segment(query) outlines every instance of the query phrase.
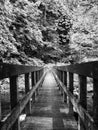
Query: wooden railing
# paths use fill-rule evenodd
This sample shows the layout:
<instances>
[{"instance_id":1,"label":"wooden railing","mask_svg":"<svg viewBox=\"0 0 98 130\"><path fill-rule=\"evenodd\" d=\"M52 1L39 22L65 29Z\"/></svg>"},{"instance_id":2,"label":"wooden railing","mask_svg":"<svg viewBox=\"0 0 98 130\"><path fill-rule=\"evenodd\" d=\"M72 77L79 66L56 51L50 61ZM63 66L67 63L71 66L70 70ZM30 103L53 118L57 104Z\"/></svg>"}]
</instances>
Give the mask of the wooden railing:
<instances>
[{"instance_id":1,"label":"wooden railing","mask_svg":"<svg viewBox=\"0 0 98 130\"><path fill-rule=\"evenodd\" d=\"M98 130L98 63L97 61L95 62L91 62L78 64L74 65L62 66L55 66L54 68L56 69L56 73L54 73L55 78L58 83L58 84L60 88L62 92L63 90L64 101L67 101L69 105L69 112L72 113L73 113L73 109L74 107L76 111L77 109L78 117L78 130ZM91 117L87 110L87 77L91 77L93 80L93 105L93 117ZM75 97L73 93L74 85L74 74L78 74L79 80L79 94L78 101ZM69 84L67 83L69 80Z\"/></svg>"},{"instance_id":2,"label":"wooden railing","mask_svg":"<svg viewBox=\"0 0 98 130\"><path fill-rule=\"evenodd\" d=\"M44 74L44 67L29 66L19 65L13 65L0 63L0 80L4 79L5 78L9 78L10 82L10 98L11 108L11 112L2 122L1 118L2 114L1 107L1 102L0 105L0 130L9 130L11 128L13 130L19 130L19 118L20 114L24 111L25 108L26 115L27 114L31 113L31 98L33 101L35 97L35 93L39 90L38 89L41 85L43 81L46 74L45 72ZM17 96L18 82L18 78L20 74L24 74L25 80L25 91L26 95L22 98L23 99L19 101L17 100L18 94ZM32 87L30 90L30 80L31 82L31 87ZM30 74L31 76L31 81L30 78Z\"/></svg>"}]
</instances>

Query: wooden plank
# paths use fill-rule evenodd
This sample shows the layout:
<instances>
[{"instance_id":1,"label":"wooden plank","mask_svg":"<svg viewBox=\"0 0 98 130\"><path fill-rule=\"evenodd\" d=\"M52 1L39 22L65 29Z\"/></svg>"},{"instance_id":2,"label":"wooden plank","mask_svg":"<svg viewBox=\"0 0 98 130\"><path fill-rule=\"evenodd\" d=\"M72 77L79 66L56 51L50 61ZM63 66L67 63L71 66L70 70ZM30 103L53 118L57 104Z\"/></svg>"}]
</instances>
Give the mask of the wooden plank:
<instances>
[{"instance_id":1,"label":"wooden plank","mask_svg":"<svg viewBox=\"0 0 98 130\"><path fill-rule=\"evenodd\" d=\"M94 124L94 128L92 129L97 130L98 130L98 80L97 79L93 79L94 87L94 91L93 104L93 112Z\"/></svg>"},{"instance_id":2,"label":"wooden plank","mask_svg":"<svg viewBox=\"0 0 98 130\"><path fill-rule=\"evenodd\" d=\"M38 75L39 77L38 72L39 71L36 71L36 80L38 83L39 78Z\"/></svg>"},{"instance_id":3,"label":"wooden plank","mask_svg":"<svg viewBox=\"0 0 98 130\"><path fill-rule=\"evenodd\" d=\"M70 73L69 71L69 89L70 93L74 94L73 93L73 88L74 90L73 83L73 73ZM72 114L73 114L73 106L71 100L70 102L70 97L69 99L69 103L68 101L69 107L69 113Z\"/></svg>"},{"instance_id":4,"label":"wooden plank","mask_svg":"<svg viewBox=\"0 0 98 130\"><path fill-rule=\"evenodd\" d=\"M61 80L63 83L63 71L60 71L61 75ZM60 87L61 95L63 95L63 92L62 87Z\"/></svg>"},{"instance_id":5,"label":"wooden plank","mask_svg":"<svg viewBox=\"0 0 98 130\"><path fill-rule=\"evenodd\" d=\"M34 72L34 84L36 84L36 72Z\"/></svg>"},{"instance_id":6,"label":"wooden plank","mask_svg":"<svg viewBox=\"0 0 98 130\"><path fill-rule=\"evenodd\" d=\"M34 79L34 72L32 72L31 75L31 83L32 81L31 85L32 83L32 88L33 88L35 84ZM32 102L36 101L35 100L35 94L33 94L32 98Z\"/></svg>"},{"instance_id":7,"label":"wooden plank","mask_svg":"<svg viewBox=\"0 0 98 130\"><path fill-rule=\"evenodd\" d=\"M86 111L87 109L87 84L86 77L84 76L79 75L79 103ZM78 123L79 121L78 125L78 129L81 130L86 130L86 128L81 118L79 118ZM84 115L85 124L87 124L85 116Z\"/></svg>"},{"instance_id":8,"label":"wooden plank","mask_svg":"<svg viewBox=\"0 0 98 130\"><path fill-rule=\"evenodd\" d=\"M16 107L18 100L17 90L18 88L18 76L14 76L10 78L10 96L11 110L12 110ZM11 130L19 130L19 123L18 119L17 119L11 128Z\"/></svg>"},{"instance_id":9,"label":"wooden plank","mask_svg":"<svg viewBox=\"0 0 98 130\"><path fill-rule=\"evenodd\" d=\"M64 84L67 89L67 72L64 71ZM63 96L64 102L67 102L67 96L65 92L63 94L64 98Z\"/></svg>"},{"instance_id":10,"label":"wooden plank","mask_svg":"<svg viewBox=\"0 0 98 130\"><path fill-rule=\"evenodd\" d=\"M39 74L37 70L36 73L36 84L39 80L39 75L37 74ZM36 91L36 95L38 95L38 91L39 87Z\"/></svg>"},{"instance_id":11,"label":"wooden plank","mask_svg":"<svg viewBox=\"0 0 98 130\"><path fill-rule=\"evenodd\" d=\"M11 112L7 118L3 123L2 121L2 125L1 130L9 130L11 127L15 122L25 107L32 96L35 92L36 90L40 85L43 81L46 74L46 72L41 78L39 82L34 86L35 87L30 90L32 91L29 91L23 99L17 103L17 105Z\"/></svg>"},{"instance_id":12,"label":"wooden plank","mask_svg":"<svg viewBox=\"0 0 98 130\"><path fill-rule=\"evenodd\" d=\"M34 72L31 72L31 83L32 81L31 85L32 83L32 89L34 85Z\"/></svg>"},{"instance_id":13,"label":"wooden plank","mask_svg":"<svg viewBox=\"0 0 98 130\"><path fill-rule=\"evenodd\" d=\"M33 106L32 109L32 114L26 118L26 122L25 120L23 124L22 122L22 130L77 130L77 124L73 116L70 116L68 112L68 106L66 102L66 104L62 102L62 98L59 94L57 87L57 84L54 78L54 77L51 72L47 73L47 74L43 83L43 87L40 90L40 95L39 95L37 100Z\"/></svg>"},{"instance_id":14,"label":"wooden plank","mask_svg":"<svg viewBox=\"0 0 98 130\"><path fill-rule=\"evenodd\" d=\"M30 84L29 77L30 79L29 74L28 72L26 75L25 73L25 93L27 94L30 90ZM31 112L31 101L29 99L27 106L26 104L25 110L26 114L30 114Z\"/></svg>"},{"instance_id":15,"label":"wooden plank","mask_svg":"<svg viewBox=\"0 0 98 130\"><path fill-rule=\"evenodd\" d=\"M32 66L16 65L8 64L4 63L0 63L0 79L7 78L8 78L12 76L23 74L31 72L40 70L41 68L42 70L42 67Z\"/></svg>"},{"instance_id":16,"label":"wooden plank","mask_svg":"<svg viewBox=\"0 0 98 130\"><path fill-rule=\"evenodd\" d=\"M97 78L98 80L98 61L93 61L95 62L90 62L78 64L65 66L58 66L57 69L69 72L74 73L88 77Z\"/></svg>"},{"instance_id":17,"label":"wooden plank","mask_svg":"<svg viewBox=\"0 0 98 130\"><path fill-rule=\"evenodd\" d=\"M0 122L2 117L1 108L1 86L0 88Z\"/></svg>"},{"instance_id":18,"label":"wooden plank","mask_svg":"<svg viewBox=\"0 0 98 130\"><path fill-rule=\"evenodd\" d=\"M64 84L59 80L55 73L54 74L56 80L63 89L63 90L67 95L70 99L70 100L77 111L77 112L81 118L84 123L85 127L86 127L85 121L86 123L85 117L88 117L86 118L90 121L89 122L91 125L92 127L94 120L93 119L83 107L78 103L76 99L71 92L67 89L66 88ZM97 99L98 99L98 98L97 97Z\"/></svg>"}]
</instances>

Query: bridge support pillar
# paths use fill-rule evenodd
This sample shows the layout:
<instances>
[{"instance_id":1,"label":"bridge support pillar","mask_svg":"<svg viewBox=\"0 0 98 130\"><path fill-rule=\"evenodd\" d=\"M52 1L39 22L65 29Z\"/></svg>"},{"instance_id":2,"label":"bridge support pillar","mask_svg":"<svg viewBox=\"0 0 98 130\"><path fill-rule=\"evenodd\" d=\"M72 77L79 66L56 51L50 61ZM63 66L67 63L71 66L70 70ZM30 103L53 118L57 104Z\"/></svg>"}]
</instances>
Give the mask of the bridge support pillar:
<instances>
[{"instance_id":1,"label":"bridge support pillar","mask_svg":"<svg viewBox=\"0 0 98 130\"><path fill-rule=\"evenodd\" d=\"M66 88L67 88L67 72L65 70L63 73L63 82ZM67 96L65 92L63 90L63 96L64 102L67 102Z\"/></svg>"},{"instance_id":2,"label":"bridge support pillar","mask_svg":"<svg viewBox=\"0 0 98 130\"><path fill-rule=\"evenodd\" d=\"M93 79L94 86L93 90L94 89L93 102L93 114L94 124L93 128L94 126L93 130L98 130L98 79Z\"/></svg>"},{"instance_id":3,"label":"bridge support pillar","mask_svg":"<svg viewBox=\"0 0 98 130\"><path fill-rule=\"evenodd\" d=\"M29 73L25 74L25 89L26 95L30 90L30 84L29 77ZM25 110L26 114L30 114L31 112L31 99L26 106Z\"/></svg>"},{"instance_id":4,"label":"bridge support pillar","mask_svg":"<svg viewBox=\"0 0 98 130\"><path fill-rule=\"evenodd\" d=\"M31 82L32 86L32 89L34 87L35 83L34 79L35 81L34 72L32 72L31 75L31 80L32 84ZM35 92L32 97L32 102L35 102Z\"/></svg>"},{"instance_id":5,"label":"bridge support pillar","mask_svg":"<svg viewBox=\"0 0 98 130\"><path fill-rule=\"evenodd\" d=\"M63 71L61 71L61 80L63 83ZM63 95L63 91L62 87L60 87L61 95Z\"/></svg>"},{"instance_id":6,"label":"bridge support pillar","mask_svg":"<svg viewBox=\"0 0 98 130\"><path fill-rule=\"evenodd\" d=\"M73 85L73 73L70 73L69 71L69 90L73 95L73 88L74 90ZM70 114L73 114L73 106L70 100L68 98L69 111Z\"/></svg>"},{"instance_id":7,"label":"bridge support pillar","mask_svg":"<svg viewBox=\"0 0 98 130\"><path fill-rule=\"evenodd\" d=\"M81 75L79 75L79 102L82 107L86 110L87 108L87 84L86 77ZM78 119L79 117L78 122L78 130L86 130L85 125L84 127L83 122L79 116ZM87 122L85 122L86 123L87 125ZM86 119L84 120L86 121Z\"/></svg>"},{"instance_id":8,"label":"bridge support pillar","mask_svg":"<svg viewBox=\"0 0 98 130\"><path fill-rule=\"evenodd\" d=\"M36 77L36 81L35 81L37 84L38 80L38 72L36 71L35 73ZM36 97L38 94L38 89L36 89Z\"/></svg>"},{"instance_id":9,"label":"bridge support pillar","mask_svg":"<svg viewBox=\"0 0 98 130\"><path fill-rule=\"evenodd\" d=\"M36 70L34 73L34 85L35 85L37 81L36 80ZM37 92L36 94L36 90L34 96L35 94L35 99L36 101Z\"/></svg>"},{"instance_id":10,"label":"bridge support pillar","mask_svg":"<svg viewBox=\"0 0 98 130\"><path fill-rule=\"evenodd\" d=\"M2 117L2 113L1 113L1 90L0 90L0 122ZM1 89L1 88L0 88Z\"/></svg>"},{"instance_id":11,"label":"bridge support pillar","mask_svg":"<svg viewBox=\"0 0 98 130\"><path fill-rule=\"evenodd\" d=\"M12 111L14 107L15 108L17 104L18 100L17 90L18 88L18 76L14 76L10 78L10 99L11 105L11 109ZM20 130L20 126L19 119L17 119L13 125L11 129L12 130Z\"/></svg>"}]
</instances>

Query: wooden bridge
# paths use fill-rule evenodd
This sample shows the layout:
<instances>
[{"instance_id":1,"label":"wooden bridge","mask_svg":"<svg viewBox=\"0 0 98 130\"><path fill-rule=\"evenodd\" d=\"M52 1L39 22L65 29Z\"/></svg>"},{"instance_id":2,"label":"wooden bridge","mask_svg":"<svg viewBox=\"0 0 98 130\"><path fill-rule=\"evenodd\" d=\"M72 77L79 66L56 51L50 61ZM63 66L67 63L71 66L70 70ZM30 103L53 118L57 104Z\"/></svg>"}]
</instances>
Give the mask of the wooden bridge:
<instances>
[{"instance_id":1,"label":"wooden bridge","mask_svg":"<svg viewBox=\"0 0 98 130\"><path fill-rule=\"evenodd\" d=\"M85 63L73 65L65 66L54 66L51 68L42 67L30 66L16 65L12 65L0 63L0 79L9 78L10 82L10 99L11 111L3 120L2 117L2 113L1 109L2 105L0 101L0 130L10 130L8 129L17 130L98 130L98 62L88 62L90 63ZM87 77L91 77L93 80L93 114L91 117L87 109ZM25 80L25 91L26 95L20 100L18 101L17 97L18 97L17 93L18 83L18 78L20 74L24 74ZM75 97L73 92L74 90L74 74L78 74L79 80L78 86L79 90L79 94L78 99ZM25 120L21 121L20 118L22 114L26 114L26 116ZM74 109L76 114L77 112L78 118L78 122L76 122L74 115Z\"/></svg>"}]
</instances>

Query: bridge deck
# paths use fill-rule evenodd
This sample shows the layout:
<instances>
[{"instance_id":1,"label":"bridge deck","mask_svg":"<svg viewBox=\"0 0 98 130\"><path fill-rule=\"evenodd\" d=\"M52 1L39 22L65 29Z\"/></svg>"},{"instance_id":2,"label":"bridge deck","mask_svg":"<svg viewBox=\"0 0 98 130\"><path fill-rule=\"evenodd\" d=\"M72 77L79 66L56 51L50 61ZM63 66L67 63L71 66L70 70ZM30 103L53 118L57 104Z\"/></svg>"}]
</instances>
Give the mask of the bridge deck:
<instances>
[{"instance_id":1,"label":"bridge deck","mask_svg":"<svg viewBox=\"0 0 98 130\"><path fill-rule=\"evenodd\" d=\"M36 101L32 106L32 110L31 114L26 117L25 122L24 120L21 124L21 129L24 130L77 130L77 124L73 116L68 114L68 108L67 104L63 102L62 97L59 90L58 89L56 82L51 72L46 75L46 76L42 87L40 88L38 97L37 97Z\"/></svg>"}]
</instances>

